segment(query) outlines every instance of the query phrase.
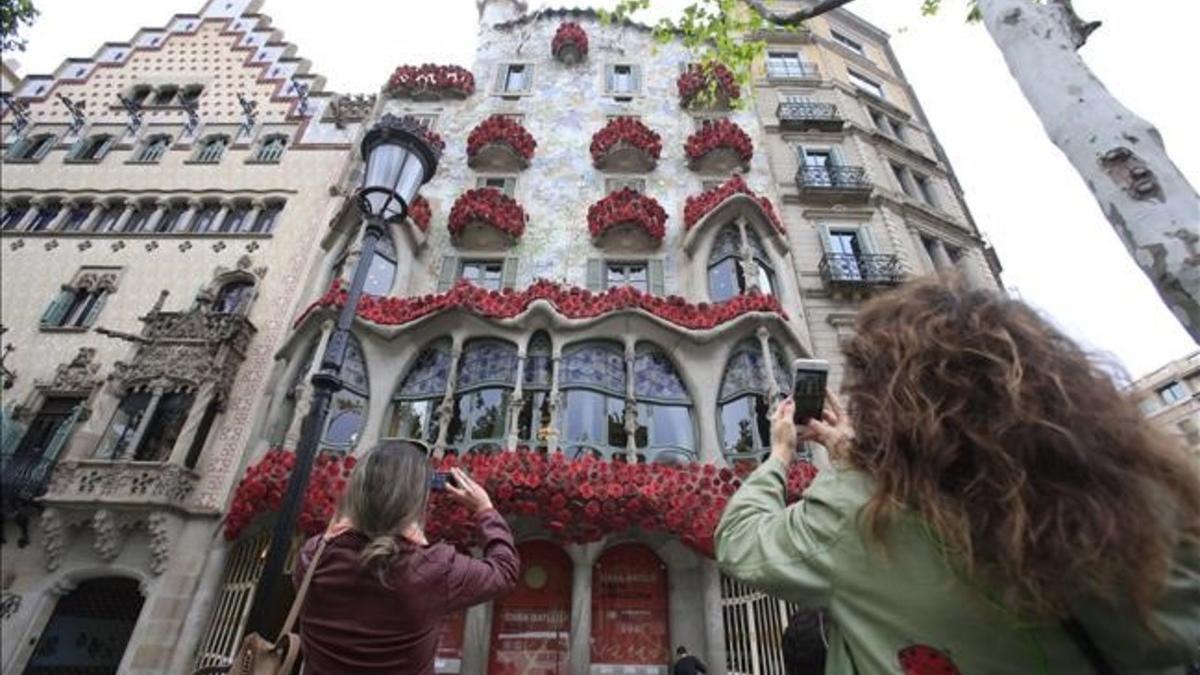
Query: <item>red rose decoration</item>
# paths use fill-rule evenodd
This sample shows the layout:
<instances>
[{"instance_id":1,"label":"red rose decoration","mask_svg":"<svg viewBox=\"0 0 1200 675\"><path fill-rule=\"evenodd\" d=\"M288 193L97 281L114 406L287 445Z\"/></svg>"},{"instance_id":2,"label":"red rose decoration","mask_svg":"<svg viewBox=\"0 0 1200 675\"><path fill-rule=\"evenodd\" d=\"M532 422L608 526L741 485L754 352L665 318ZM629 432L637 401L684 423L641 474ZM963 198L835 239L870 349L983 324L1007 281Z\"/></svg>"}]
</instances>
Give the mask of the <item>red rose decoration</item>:
<instances>
[{"instance_id":1,"label":"red rose decoration","mask_svg":"<svg viewBox=\"0 0 1200 675\"><path fill-rule=\"evenodd\" d=\"M495 188L477 188L466 192L455 201L449 216L448 227L453 238L457 239L470 224L482 223L492 227L508 235L513 239L518 239L523 235L526 219L526 213L515 200Z\"/></svg>"},{"instance_id":2,"label":"red rose decoration","mask_svg":"<svg viewBox=\"0 0 1200 675\"><path fill-rule=\"evenodd\" d=\"M625 224L634 224L642 229L657 242L661 242L665 235L665 224L667 213L656 200L630 188L624 188L611 194L592 205L588 212L588 223L589 231L594 239L599 238L607 231L615 226Z\"/></svg>"},{"instance_id":3,"label":"red rose decoration","mask_svg":"<svg viewBox=\"0 0 1200 675\"><path fill-rule=\"evenodd\" d=\"M650 159L655 161L660 158L662 147L661 137L651 130L638 119L630 117L616 117L593 136L590 147L590 153L595 164L599 165L605 156L619 144L625 144L643 152Z\"/></svg>"},{"instance_id":4,"label":"red rose decoration","mask_svg":"<svg viewBox=\"0 0 1200 675\"><path fill-rule=\"evenodd\" d=\"M677 81L677 87L682 107L689 107L698 100L700 94L709 90L711 85L715 83L718 103L727 103L736 99L740 98L740 88L729 69L723 64L714 62L703 64L690 64L686 71L680 75Z\"/></svg>"},{"instance_id":5,"label":"red rose decoration","mask_svg":"<svg viewBox=\"0 0 1200 675\"><path fill-rule=\"evenodd\" d=\"M424 64L420 66L403 65L396 68L385 87L385 92L394 96L403 97L436 98L465 98L473 93L475 86L473 74L464 68L454 65Z\"/></svg>"},{"instance_id":6,"label":"red rose decoration","mask_svg":"<svg viewBox=\"0 0 1200 675\"><path fill-rule=\"evenodd\" d=\"M511 118L500 115L492 115L473 129L468 138L467 153L469 158L474 158L483 147L492 144L501 144L506 146L525 160L526 164L532 157L537 145L536 141L521 124Z\"/></svg>"},{"instance_id":7,"label":"red rose decoration","mask_svg":"<svg viewBox=\"0 0 1200 675\"><path fill-rule=\"evenodd\" d=\"M572 22L562 22L556 31L551 44L553 57L568 64L580 61L587 57L588 49L588 38L586 33L579 24Z\"/></svg>"},{"instance_id":8,"label":"red rose decoration","mask_svg":"<svg viewBox=\"0 0 1200 675\"><path fill-rule=\"evenodd\" d=\"M753 154L753 145L750 137L735 123L727 119L705 120L700 128L689 137L685 144L685 152L690 159L698 160L716 149L725 149L734 152L744 167L748 166Z\"/></svg>"},{"instance_id":9,"label":"red rose decoration","mask_svg":"<svg viewBox=\"0 0 1200 675\"><path fill-rule=\"evenodd\" d=\"M750 190L740 175L734 175L726 182L699 195L688 197L685 203L684 219L686 228L690 229L702 218L729 197L739 193L748 195L757 202L777 230L784 233L784 228L769 199L758 195Z\"/></svg>"},{"instance_id":10,"label":"red rose decoration","mask_svg":"<svg viewBox=\"0 0 1200 675\"><path fill-rule=\"evenodd\" d=\"M414 200L409 210L408 216L417 227L423 232L427 232L432 217L431 208L427 200L422 196L418 195Z\"/></svg>"}]
</instances>

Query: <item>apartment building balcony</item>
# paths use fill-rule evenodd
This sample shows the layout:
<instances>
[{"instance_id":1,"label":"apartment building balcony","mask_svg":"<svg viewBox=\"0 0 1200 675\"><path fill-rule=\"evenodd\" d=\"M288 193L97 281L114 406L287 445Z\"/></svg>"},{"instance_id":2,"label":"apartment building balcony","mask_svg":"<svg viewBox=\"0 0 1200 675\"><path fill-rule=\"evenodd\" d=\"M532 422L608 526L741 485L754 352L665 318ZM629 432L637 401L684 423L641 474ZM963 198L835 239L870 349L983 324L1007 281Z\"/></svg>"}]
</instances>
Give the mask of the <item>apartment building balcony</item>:
<instances>
[{"instance_id":1,"label":"apartment building balcony","mask_svg":"<svg viewBox=\"0 0 1200 675\"><path fill-rule=\"evenodd\" d=\"M54 466L54 460L38 454L12 455L6 454L0 455L0 492L3 496L6 511L12 507L31 502L44 493Z\"/></svg>"},{"instance_id":2,"label":"apartment building balcony","mask_svg":"<svg viewBox=\"0 0 1200 675\"><path fill-rule=\"evenodd\" d=\"M54 467L52 479L47 483L43 478L44 502L58 505L75 503L90 504L106 504L110 506L180 508L200 480L197 472L184 466L167 462L150 462L126 460L116 461L93 459L70 461L61 461Z\"/></svg>"},{"instance_id":3,"label":"apartment building balcony","mask_svg":"<svg viewBox=\"0 0 1200 675\"><path fill-rule=\"evenodd\" d=\"M774 84L785 84L805 82L817 82L821 80L821 75L817 64L798 60L796 53L783 55L770 54L766 66L767 79Z\"/></svg>"},{"instance_id":4,"label":"apartment building balcony","mask_svg":"<svg viewBox=\"0 0 1200 675\"><path fill-rule=\"evenodd\" d=\"M865 168L854 166L801 166L796 175L796 183L801 198L816 201L827 201L833 203L865 203L871 195L873 187L867 178Z\"/></svg>"},{"instance_id":5,"label":"apartment building balcony","mask_svg":"<svg viewBox=\"0 0 1200 675\"><path fill-rule=\"evenodd\" d=\"M898 257L893 254L866 254L826 253L819 262L819 272L826 285L831 288L848 289L865 289L898 285L904 280Z\"/></svg>"},{"instance_id":6,"label":"apartment building balcony","mask_svg":"<svg viewBox=\"0 0 1200 675\"><path fill-rule=\"evenodd\" d=\"M798 131L814 130L825 131L841 131L844 125L844 120L838 111L836 104L804 101L805 102L783 102L777 105L776 116L781 130Z\"/></svg>"}]
</instances>

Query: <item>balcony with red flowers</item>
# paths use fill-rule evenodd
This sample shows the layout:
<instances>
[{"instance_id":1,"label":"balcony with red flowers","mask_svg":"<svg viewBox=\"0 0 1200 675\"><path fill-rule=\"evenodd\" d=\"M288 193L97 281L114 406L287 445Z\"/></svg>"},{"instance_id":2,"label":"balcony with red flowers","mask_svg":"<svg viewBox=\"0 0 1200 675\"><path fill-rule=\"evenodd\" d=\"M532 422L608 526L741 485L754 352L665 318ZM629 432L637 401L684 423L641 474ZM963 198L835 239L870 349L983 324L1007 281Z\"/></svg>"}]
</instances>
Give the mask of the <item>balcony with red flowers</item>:
<instances>
[{"instance_id":1,"label":"balcony with red flowers","mask_svg":"<svg viewBox=\"0 0 1200 675\"><path fill-rule=\"evenodd\" d=\"M498 250L509 248L523 235L527 219L524 209L513 199L497 189L485 187L469 190L457 199L451 209L448 222L448 228L456 247Z\"/></svg>"},{"instance_id":2,"label":"balcony with red flowers","mask_svg":"<svg viewBox=\"0 0 1200 675\"><path fill-rule=\"evenodd\" d=\"M428 63L419 66L405 65L397 67L389 79L384 91L388 95L395 98L410 98L414 100L427 101L462 99L471 95L475 89L474 75L468 70L458 65L439 65Z\"/></svg>"},{"instance_id":3,"label":"balcony with red flowers","mask_svg":"<svg viewBox=\"0 0 1200 675\"><path fill-rule=\"evenodd\" d=\"M700 194L688 197L685 203L684 218L687 232L684 239L684 250L691 256L705 232L739 217L745 218L748 223L756 227L764 237L774 242L782 254L786 255L787 250L786 235L782 222L769 199L752 191L740 175L734 175L724 183Z\"/></svg>"},{"instance_id":4,"label":"balcony with red flowers","mask_svg":"<svg viewBox=\"0 0 1200 675\"><path fill-rule=\"evenodd\" d=\"M734 122L728 119L704 120L700 128L686 139L685 152L689 160L689 168L700 173L728 173L739 168L743 171L748 171L750 162L753 156L753 144L749 135Z\"/></svg>"},{"instance_id":5,"label":"balcony with red flowers","mask_svg":"<svg viewBox=\"0 0 1200 675\"><path fill-rule=\"evenodd\" d=\"M692 108L727 109L734 102L740 98L741 91L731 71L723 64L715 63L692 64L676 79L681 108Z\"/></svg>"},{"instance_id":6,"label":"balcony with red flowers","mask_svg":"<svg viewBox=\"0 0 1200 675\"><path fill-rule=\"evenodd\" d=\"M467 146L468 166L476 170L495 171L520 171L528 167L538 144L531 134L515 119L502 115L492 115L475 127L468 136Z\"/></svg>"},{"instance_id":7,"label":"balcony with red flowers","mask_svg":"<svg viewBox=\"0 0 1200 675\"><path fill-rule=\"evenodd\" d=\"M666 211L655 199L627 187L614 192L592 205L588 211L588 229L596 246L631 251L652 249L658 246L665 236Z\"/></svg>"},{"instance_id":8,"label":"balcony with red flowers","mask_svg":"<svg viewBox=\"0 0 1200 675\"><path fill-rule=\"evenodd\" d=\"M586 59L588 52L588 35L578 23L566 21L560 24L552 40L551 50L554 58L564 64L569 66L581 62Z\"/></svg>"},{"instance_id":9,"label":"balcony with red flowers","mask_svg":"<svg viewBox=\"0 0 1200 675\"><path fill-rule=\"evenodd\" d=\"M624 173L648 172L654 169L662 152L662 141L660 135L650 129L638 119L631 117L616 117L593 135L590 147L590 152L595 167L600 170Z\"/></svg>"}]
</instances>

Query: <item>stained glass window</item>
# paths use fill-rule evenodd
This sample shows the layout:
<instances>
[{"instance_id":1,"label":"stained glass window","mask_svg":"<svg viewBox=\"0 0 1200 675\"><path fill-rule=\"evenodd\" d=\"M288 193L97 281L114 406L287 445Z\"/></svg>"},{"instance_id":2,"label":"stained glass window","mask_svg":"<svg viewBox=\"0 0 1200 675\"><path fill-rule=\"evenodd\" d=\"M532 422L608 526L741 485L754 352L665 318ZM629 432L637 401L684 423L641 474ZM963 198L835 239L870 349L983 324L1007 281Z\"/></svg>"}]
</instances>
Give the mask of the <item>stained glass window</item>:
<instances>
[{"instance_id":1,"label":"stained glass window","mask_svg":"<svg viewBox=\"0 0 1200 675\"><path fill-rule=\"evenodd\" d=\"M600 342L591 342L570 347L563 352L561 386L566 387L580 386L596 388L624 397L626 392L626 377L624 352L620 345Z\"/></svg>"},{"instance_id":2,"label":"stained glass window","mask_svg":"<svg viewBox=\"0 0 1200 675\"><path fill-rule=\"evenodd\" d=\"M451 342L444 338L428 346L417 356L396 393L386 432L387 437L417 440L430 444L436 442L439 424L439 408L446 390L451 362Z\"/></svg>"},{"instance_id":3,"label":"stained glass window","mask_svg":"<svg viewBox=\"0 0 1200 675\"><path fill-rule=\"evenodd\" d=\"M497 445L508 433L508 412L511 393L515 380L518 356L515 345L499 340L482 339L467 342L459 363L456 393L447 430L448 443L468 451L478 444L490 449Z\"/></svg>"},{"instance_id":4,"label":"stained glass window","mask_svg":"<svg viewBox=\"0 0 1200 675\"><path fill-rule=\"evenodd\" d=\"M634 379L635 397L639 400L652 399L656 400L689 403L690 399L686 389L669 358L659 349L646 345L639 345L634 362Z\"/></svg>"},{"instance_id":5,"label":"stained glass window","mask_svg":"<svg viewBox=\"0 0 1200 675\"><path fill-rule=\"evenodd\" d=\"M553 372L551 345L549 339L544 332L538 332L531 340L527 352L523 384L525 389L550 389Z\"/></svg>"},{"instance_id":6,"label":"stained glass window","mask_svg":"<svg viewBox=\"0 0 1200 675\"><path fill-rule=\"evenodd\" d=\"M770 442L770 427L769 414L771 406L765 361L758 340L750 339L738 344L727 364L718 397L718 430L725 455L730 461L759 460L767 454ZM781 351L773 340L770 344L775 383L780 395L787 395L791 386L791 375Z\"/></svg>"},{"instance_id":7,"label":"stained glass window","mask_svg":"<svg viewBox=\"0 0 1200 675\"><path fill-rule=\"evenodd\" d=\"M546 333L538 331L530 341L527 351L523 382L524 394L517 420L517 433L520 441L535 446L545 441L551 428L550 399L550 391L553 374L552 349L550 340Z\"/></svg>"},{"instance_id":8,"label":"stained glass window","mask_svg":"<svg viewBox=\"0 0 1200 675\"><path fill-rule=\"evenodd\" d=\"M362 429L365 424L369 392L369 382L365 360L360 343L352 333L347 344L345 359L339 374L344 387L334 394L322 442L327 446L342 451L351 451L361 436Z\"/></svg>"},{"instance_id":9,"label":"stained glass window","mask_svg":"<svg viewBox=\"0 0 1200 675\"><path fill-rule=\"evenodd\" d=\"M563 392L564 409L561 422L565 449L571 458L592 454L608 457L627 450L628 435L625 426L625 409L626 379L624 350L619 344L602 342L587 342L564 349L560 386Z\"/></svg>"},{"instance_id":10,"label":"stained glass window","mask_svg":"<svg viewBox=\"0 0 1200 675\"><path fill-rule=\"evenodd\" d=\"M693 455L695 445L691 401L686 388L669 357L660 349L647 343L638 344L634 361L634 385L637 410L635 433L635 445L649 461L688 461Z\"/></svg>"},{"instance_id":11,"label":"stained glass window","mask_svg":"<svg viewBox=\"0 0 1200 675\"><path fill-rule=\"evenodd\" d=\"M750 284L742 254L742 230L735 222L727 225L718 233L708 260L708 279L710 300L714 302L723 302L748 291ZM758 267L757 286L762 293L775 294L775 282L774 267L761 239L753 229L748 226L745 228L746 244Z\"/></svg>"},{"instance_id":12,"label":"stained glass window","mask_svg":"<svg viewBox=\"0 0 1200 675\"><path fill-rule=\"evenodd\" d=\"M397 395L405 397L419 397L444 394L448 378L451 359L449 340L442 340L428 347L420 353L402 383Z\"/></svg>"},{"instance_id":13,"label":"stained glass window","mask_svg":"<svg viewBox=\"0 0 1200 675\"><path fill-rule=\"evenodd\" d=\"M491 384L498 384L511 387L514 382L518 357L516 347L510 343L493 340L479 340L468 343L459 363L457 388L461 391L469 388Z\"/></svg>"}]
</instances>

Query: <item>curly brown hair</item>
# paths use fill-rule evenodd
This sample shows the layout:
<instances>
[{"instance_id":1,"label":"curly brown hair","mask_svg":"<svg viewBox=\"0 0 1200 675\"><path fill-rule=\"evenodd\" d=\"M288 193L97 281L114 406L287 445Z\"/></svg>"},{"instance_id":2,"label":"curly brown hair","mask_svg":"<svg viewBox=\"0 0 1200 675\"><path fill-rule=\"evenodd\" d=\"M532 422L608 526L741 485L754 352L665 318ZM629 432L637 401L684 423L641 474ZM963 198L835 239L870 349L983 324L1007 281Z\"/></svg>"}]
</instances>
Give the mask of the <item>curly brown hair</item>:
<instances>
[{"instance_id":1,"label":"curly brown hair","mask_svg":"<svg viewBox=\"0 0 1200 675\"><path fill-rule=\"evenodd\" d=\"M968 289L959 281L922 280L867 303L858 316L856 335L843 346L847 361L845 389L858 440L847 451L850 464L874 477L874 493L861 515L870 540L881 545L888 525L902 509L918 514L966 576L1000 588L1006 605L1017 612L1063 618L1072 598L1084 593L1112 600L1129 599L1145 620L1163 585L1175 550L1184 538L1200 538L1200 478L1193 460L1170 438L1151 427L1110 376L1112 366L1093 357L1028 306L996 292Z\"/></svg>"}]
</instances>

